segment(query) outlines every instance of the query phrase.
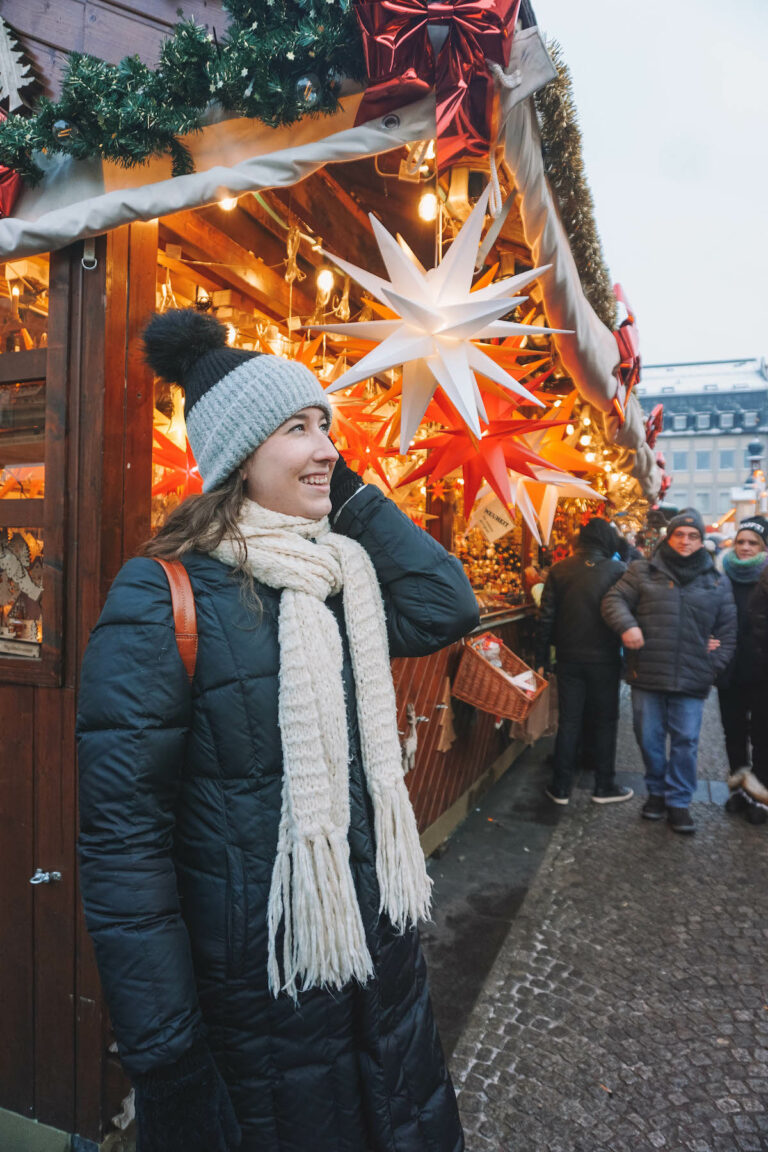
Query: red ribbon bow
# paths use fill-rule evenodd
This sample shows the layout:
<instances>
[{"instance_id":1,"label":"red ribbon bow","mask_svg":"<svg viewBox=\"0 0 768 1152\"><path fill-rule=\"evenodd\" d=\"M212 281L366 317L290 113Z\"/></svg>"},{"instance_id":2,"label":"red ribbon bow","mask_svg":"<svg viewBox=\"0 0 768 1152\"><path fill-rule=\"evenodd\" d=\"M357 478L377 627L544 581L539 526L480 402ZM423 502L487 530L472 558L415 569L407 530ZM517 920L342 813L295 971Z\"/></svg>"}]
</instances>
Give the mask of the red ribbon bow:
<instances>
[{"instance_id":1,"label":"red ribbon bow","mask_svg":"<svg viewBox=\"0 0 768 1152\"><path fill-rule=\"evenodd\" d=\"M363 44L370 84L359 107L356 124L381 117L425 96L434 87L437 100L437 155L439 166L446 166L460 157L484 155L488 153L494 83L486 66L486 59L504 67L508 66L511 43L520 0L355 0L356 13L363 33ZM429 28L447 28L447 34L437 50L433 44Z\"/></svg>"}]
</instances>

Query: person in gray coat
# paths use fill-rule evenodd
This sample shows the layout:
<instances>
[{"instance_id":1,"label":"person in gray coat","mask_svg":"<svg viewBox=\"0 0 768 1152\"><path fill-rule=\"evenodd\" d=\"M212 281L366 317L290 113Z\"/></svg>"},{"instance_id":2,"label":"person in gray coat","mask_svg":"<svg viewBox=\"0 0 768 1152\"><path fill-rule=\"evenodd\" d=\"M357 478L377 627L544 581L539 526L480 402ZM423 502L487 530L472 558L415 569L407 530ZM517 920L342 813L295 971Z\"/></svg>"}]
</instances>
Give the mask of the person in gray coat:
<instances>
[{"instance_id":1,"label":"person in gray coat","mask_svg":"<svg viewBox=\"0 0 768 1152\"><path fill-rule=\"evenodd\" d=\"M632 689L634 731L643 756L648 794L641 816L655 821L666 817L674 832L691 833L696 829L688 809L697 783L697 752L704 702L716 677L729 664L736 646L736 611L729 581L716 571L709 553L703 548L704 526L699 512L687 508L669 522L667 534L650 559L635 560L621 579L609 590L602 602L603 619L620 636L626 655L626 678Z\"/></svg>"}]
</instances>

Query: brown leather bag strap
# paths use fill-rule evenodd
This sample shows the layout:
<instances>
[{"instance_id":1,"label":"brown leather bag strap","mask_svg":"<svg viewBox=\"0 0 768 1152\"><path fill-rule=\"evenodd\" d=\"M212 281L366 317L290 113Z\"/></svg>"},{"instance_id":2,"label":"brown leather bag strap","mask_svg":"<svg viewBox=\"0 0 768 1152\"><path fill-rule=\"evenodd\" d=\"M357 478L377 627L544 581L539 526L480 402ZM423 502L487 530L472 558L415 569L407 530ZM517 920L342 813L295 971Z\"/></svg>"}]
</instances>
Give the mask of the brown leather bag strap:
<instances>
[{"instance_id":1,"label":"brown leather bag strap","mask_svg":"<svg viewBox=\"0 0 768 1152\"><path fill-rule=\"evenodd\" d=\"M179 560L170 561L154 557L165 571L170 587L176 639L179 652L190 682L192 682L195 672L198 644L197 621L194 594L186 569Z\"/></svg>"}]
</instances>

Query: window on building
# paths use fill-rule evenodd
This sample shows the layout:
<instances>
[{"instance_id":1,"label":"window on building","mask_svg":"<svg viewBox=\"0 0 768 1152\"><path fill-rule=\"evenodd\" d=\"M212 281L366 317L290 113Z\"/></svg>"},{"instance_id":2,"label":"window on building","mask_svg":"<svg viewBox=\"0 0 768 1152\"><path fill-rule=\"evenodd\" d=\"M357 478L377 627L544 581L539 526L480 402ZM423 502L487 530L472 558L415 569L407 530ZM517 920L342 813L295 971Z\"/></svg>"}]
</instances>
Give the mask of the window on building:
<instances>
[{"instance_id":1,"label":"window on building","mask_svg":"<svg viewBox=\"0 0 768 1152\"><path fill-rule=\"evenodd\" d=\"M60 613L63 528L55 497L64 484L66 461L61 414L66 394L66 373L55 350L48 351L48 305L61 327L67 303L60 291L50 293L49 258L41 255L13 266L15 274L24 277L2 285L17 309L4 312L6 327L0 341L0 679L39 684L57 684L61 629Z\"/></svg>"},{"instance_id":2,"label":"window on building","mask_svg":"<svg viewBox=\"0 0 768 1152\"><path fill-rule=\"evenodd\" d=\"M673 417L673 430L678 431L685 430L687 426L687 414L675 414Z\"/></svg>"},{"instance_id":3,"label":"window on building","mask_svg":"<svg viewBox=\"0 0 768 1152\"><path fill-rule=\"evenodd\" d=\"M728 511L731 507L731 501L730 490L726 489L719 492L718 499L718 513L722 514Z\"/></svg>"},{"instance_id":4,"label":"window on building","mask_svg":"<svg viewBox=\"0 0 768 1152\"><path fill-rule=\"evenodd\" d=\"M695 502L695 507L702 513L708 513L710 510L710 491L700 491L696 493Z\"/></svg>"},{"instance_id":5,"label":"window on building","mask_svg":"<svg viewBox=\"0 0 768 1152\"><path fill-rule=\"evenodd\" d=\"M730 429L734 427L734 412L722 412L719 416L719 425L721 429Z\"/></svg>"},{"instance_id":6,"label":"window on building","mask_svg":"<svg viewBox=\"0 0 768 1152\"><path fill-rule=\"evenodd\" d=\"M697 450L695 454L695 465L696 471L707 471L711 469L712 465L712 455L711 450Z\"/></svg>"},{"instance_id":7,"label":"window on building","mask_svg":"<svg viewBox=\"0 0 768 1152\"><path fill-rule=\"evenodd\" d=\"M702 430L709 429L710 425L710 413L698 413L696 416L696 430Z\"/></svg>"},{"instance_id":8,"label":"window on building","mask_svg":"<svg viewBox=\"0 0 768 1152\"><path fill-rule=\"evenodd\" d=\"M672 472L684 472L688 470L688 451L673 451L672 456Z\"/></svg>"},{"instance_id":9,"label":"window on building","mask_svg":"<svg viewBox=\"0 0 768 1152\"><path fill-rule=\"evenodd\" d=\"M754 410L748 410L744 412L743 425L746 428L756 427L758 420L758 412Z\"/></svg>"},{"instance_id":10,"label":"window on building","mask_svg":"<svg viewBox=\"0 0 768 1152\"><path fill-rule=\"evenodd\" d=\"M735 467L735 449L721 449L719 455L719 468L722 470L733 470Z\"/></svg>"}]
</instances>

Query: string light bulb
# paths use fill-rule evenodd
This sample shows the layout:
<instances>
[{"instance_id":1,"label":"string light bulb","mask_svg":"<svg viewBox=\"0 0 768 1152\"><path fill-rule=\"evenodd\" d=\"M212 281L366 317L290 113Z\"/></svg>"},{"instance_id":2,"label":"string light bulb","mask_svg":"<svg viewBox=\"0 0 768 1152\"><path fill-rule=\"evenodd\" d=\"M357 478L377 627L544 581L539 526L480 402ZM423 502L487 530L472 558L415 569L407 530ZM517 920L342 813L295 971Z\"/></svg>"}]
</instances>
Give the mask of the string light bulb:
<instances>
[{"instance_id":1,"label":"string light bulb","mask_svg":"<svg viewBox=\"0 0 768 1152\"><path fill-rule=\"evenodd\" d=\"M585 453L585 460L589 463L594 462L595 458L595 453L590 451L590 452Z\"/></svg>"},{"instance_id":2,"label":"string light bulb","mask_svg":"<svg viewBox=\"0 0 768 1152\"><path fill-rule=\"evenodd\" d=\"M439 205L437 197L434 192L426 192L421 196L418 207L418 214L421 220L428 222L434 221L437 217Z\"/></svg>"},{"instance_id":3,"label":"string light bulb","mask_svg":"<svg viewBox=\"0 0 768 1152\"><path fill-rule=\"evenodd\" d=\"M553 407L556 408L560 407L562 403L562 399L557 399L553 401Z\"/></svg>"},{"instance_id":4,"label":"string light bulb","mask_svg":"<svg viewBox=\"0 0 768 1152\"><path fill-rule=\"evenodd\" d=\"M232 197L225 197L218 202L218 206L224 211L232 211L237 205L237 199Z\"/></svg>"},{"instance_id":5,"label":"string light bulb","mask_svg":"<svg viewBox=\"0 0 768 1152\"><path fill-rule=\"evenodd\" d=\"M317 287L320 293L330 295L334 285L334 275L330 268L321 268L318 272L316 278Z\"/></svg>"},{"instance_id":6,"label":"string light bulb","mask_svg":"<svg viewBox=\"0 0 768 1152\"><path fill-rule=\"evenodd\" d=\"M237 337L237 328L232 324L227 322L226 329L227 336L226 337L227 343L230 347L234 345Z\"/></svg>"},{"instance_id":7,"label":"string light bulb","mask_svg":"<svg viewBox=\"0 0 768 1152\"><path fill-rule=\"evenodd\" d=\"M585 416L582 421L584 426L587 427L591 426L592 421L590 417L589 416Z\"/></svg>"},{"instance_id":8,"label":"string light bulb","mask_svg":"<svg viewBox=\"0 0 768 1152\"><path fill-rule=\"evenodd\" d=\"M590 435L585 434L579 437L579 443L583 446L587 446L591 443L591 439L592 439Z\"/></svg>"},{"instance_id":9,"label":"string light bulb","mask_svg":"<svg viewBox=\"0 0 768 1152\"><path fill-rule=\"evenodd\" d=\"M572 423L568 423L566 427L566 434L568 435L572 435L574 431L574 426Z\"/></svg>"}]
</instances>

